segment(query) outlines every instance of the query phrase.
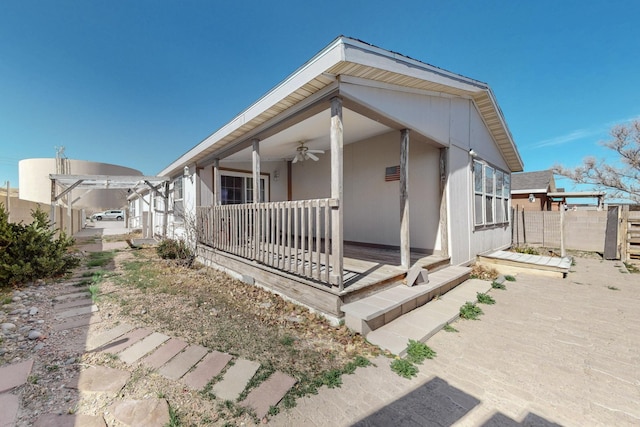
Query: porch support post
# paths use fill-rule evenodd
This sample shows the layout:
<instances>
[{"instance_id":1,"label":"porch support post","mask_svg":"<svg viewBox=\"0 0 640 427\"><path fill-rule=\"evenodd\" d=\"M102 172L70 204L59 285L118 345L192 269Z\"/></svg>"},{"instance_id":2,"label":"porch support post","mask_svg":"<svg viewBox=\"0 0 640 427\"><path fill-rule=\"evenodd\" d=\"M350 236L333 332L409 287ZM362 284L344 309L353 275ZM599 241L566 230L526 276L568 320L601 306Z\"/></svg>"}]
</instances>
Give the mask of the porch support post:
<instances>
[{"instance_id":1,"label":"porch support post","mask_svg":"<svg viewBox=\"0 0 640 427\"><path fill-rule=\"evenodd\" d=\"M252 146L253 178L253 202L257 203L261 202L260 197L260 162L259 143L259 139L252 139Z\"/></svg>"},{"instance_id":2,"label":"porch support post","mask_svg":"<svg viewBox=\"0 0 640 427\"><path fill-rule=\"evenodd\" d=\"M409 130L404 128L401 132L400 172L400 221L401 219L400 238L401 266L406 269L410 268L411 261L410 252L410 234L409 211Z\"/></svg>"},{"instance_id":3,"label":"porch support post","mask_svg":"<svg viewBox=\"0 0 640 427\"><path fill-rule=\"evenodd\" d=\"M449 247L448 224L448 202L447 193L448 171L448 148L440 148L440 215L439 213L440 221L440 255L443 257L449 257Z\"/></svg>"},{"instance_id":4,"label":"porch support post","mask_svg":"<svg viewBox=\"0 0 640 427\"><path fill-rule=\"evenodd\" d=\"M260 164L259 141L256 137L252 141L253 181L253 203L255 207L252 212L253 216L251 219L251 224L253 224L253 247L252 254L254 261L258 258L260 230L260 226L257 214L257 204L261 202L260 183Z\"/></svg>"},{"instance_id":5,"label":"porch support post","mask_svg":"<svg viewBox=\"0 0 640 427\"><path fill-rule=\"evenodd\" d=\"M214 159L213 167L214 191L214 198L213 203L215 207L221 205L221 180L219 164L219 159Z\"/></svg>"},{"instance_id":6,"label":"porch support post","mask_svg":"<svg viewBox=\"0 0 640 427\"><path fill-rule=\"evenodd\" d=\"M55 179L51 179L51 199L50 214L50 218L51 228L54 229L56 228L56 206L57 202L56 191L56 181Z\"/></svg>"},{"instance_id":7,"label":"porch support post","mask_svg":"<svg viewBox=\"0 0 640 427\"><path fill-rule=\"evenodd\" d=\"M168 204L169 198L168 200L169 188L169 183L168 181L164 183L163 206L164 206L163 215L162 236L165 240L167 236L168 216ZM174 236L171 237L175 237L175 234Z\"/></svg>"},{"instance_id":8,"label":"porch support post","mask_svg":"<svg viewBox=\"0 0 640 427\"><path fill-rule=\"evenodd\" d=\"M342 110L342 99L338 97L331 98L331 126L330 130L331 150L331 198L338 200L338 206L332 207L331 215L332 227L332 260L333 268L331 282L339 287L339 290L343 290L343 179L343 133Z\"/></svg>"}]
</instances>

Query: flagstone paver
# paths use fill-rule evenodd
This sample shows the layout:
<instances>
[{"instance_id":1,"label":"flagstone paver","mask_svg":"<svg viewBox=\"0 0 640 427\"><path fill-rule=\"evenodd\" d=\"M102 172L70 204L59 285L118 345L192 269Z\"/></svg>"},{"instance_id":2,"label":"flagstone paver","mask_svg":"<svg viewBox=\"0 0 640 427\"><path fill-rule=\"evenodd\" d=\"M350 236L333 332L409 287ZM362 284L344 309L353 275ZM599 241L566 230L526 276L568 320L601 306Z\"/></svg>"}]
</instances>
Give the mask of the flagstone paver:
<instances>
[{"instance_id":1,"label":"flagstone paver","mask_svg":"<svg viewBox=\"0 0 640 427\"><path fill-rule=\"evenodd\" d=\"M131 331L119 337L115 340L104 345L97 350L98 352L116 354L138 342L144 338L151 334L151 330L144 328L139 328Z\"/></svg>"},{"instance_id":2,"label":"flagstone paver","mask_svg":"<svg viewBox=\"0 0 640 427\"><path fill-rule=\"evenodd\" d=\"M243 406L254 410L258 418L262 418L267 415L270 407L277 405L288 391L297 381L293 378L281 372L277 371L264 382L250 392L245 400L239 403Z\"/></svg>"},{"instance_id":3,"label":"flagstone paver","mask_svg":"<svg viewBox=\"0 0 640 427\"><path fill-rule=\"evenodd\" d=\"M65 302L64 303L56 304L54 306L54 311L61 311L68 308L80 307L81 306L92 305L93 303L93 299L88 297L89 298L82 298Z\"/></svg>"},{"instance_id":4,"label":"flagstone paver","mask_svg":"<svg viewBox=\"0 0 640 427\"><path fill-rule=\"evenodd\" d=\"M150 367L155 369L159 368L187 347L187 343L181 340L175 338L171 338L164 344L143 359L142 363Z\"/></svg>"},{"instance_id":5,"label":"flagstone paver","mask_svg":"<svg viewBox=\"0 0 640 427\"><path fill-rule=\"evenodd\" d=\"M66 414L61 415L53 414L47 414L39 417L34 424L33 427L106 427L106 423L102 417L82 414L72 414L74 415Z\"/></svg>"},{"instance_id":6,"label":"flagstone paver","mask_svg":"<svg viewBox=\"0 0 640 427\"><path fill-rule=\"evenodd\" d=\"M243 359L237 359L234 365L230 366L221 381L217 383L212 387L212 391L215 396L223 400L228 400L235 401L245 389L248 383L255 374L261 365L256 362Z\"/></svg>"},{"instance_id":7,"label":"flagstone paver","mask_svg":"<svg viewBox=\"0 0 640 427\"><path fill-rule=\"evenodd\" d=\"M88 314L99 311L97 305L92 305L90 306L86 306L73 308L68 310L56 313L56 318L63 319L80 315Z\"/></svg>"},{"instance_id":8,"label":"flagstone paver","mask_svg":"<svg viewBox=\"0 0 640 427\"><path fill-rule=\"evenodd\" d=\"M207 354L208 350L204 347L197 345L190 345L182 352L177 355L166 364L159 369L159 373L169 379L176 380L183 376L199 361Z\"/></svg>"},{"instance_id":9,"label":"flagstone paver","mask_svg":"<svg viewBox=\"0 0 640 427\"><path fill-rule=\"evenodd\" d=\"M205 356L203 360L200 361L192 371L185 375L183 380L188 387L195 390L201 390L211 379L220 374L225 367L232 358L229 354L213 351Z\"/></svg>"},{"instance_id":10,"label":"flagstone paver","mask_svg":"<svg viewBox=\"0 0 640 427\"><path fill-rule=\"evenodd\" d=\"M98 335L88 337L86 349L92 351L127 333L133 329L134 329L134 326L123 323L111 329Z\"/></svg>"},{"instance_id":11,"label":"flagstone paver","mask_svg":"<svg viewBox=\"0 0 640 427\"><path fill-rule=\"evenodd\" d=\"M171 337L157 332L154 332L149 335L120 353L119 358L124 362L130 364L134 363L161 345Z\"/></svg>"},{"instance_id":12,"label":"flagstone paver","mask_svg":"<svg viewBox=\"0 0 640 427\"><path fill-rule=\"evenodd\" d=\"M15 422L19 408L19 400L18 396L9 393L0 394L0 427L10 427L15 425Z\"/></svg>"},{"instance_id":13,"label":"flagstone paver","mask_svg":"<svg viewBox=\"0 0 640 427\"><path fill-rule=\"evenodd\" d=\"M90 292L84 291L82 292L75 292L75 293L59 295L53 298L54 303L55 302L59 302L66 301L79 298L86 298L91 296Z\"/></svg>"},{"instance_id":14,"label":"flagstone paver","mask_svg":"<svg viewBox=\"0 0 640 427\"><path fill-rule=\"evenodd\" d=\"M25 383L31 371L33 364L33 358L26 361L0 367L0 393L3 393L12 389Z\"/></svg>"},{"instance_id":15,"label":"flagstone paver","mask_svg":"<svg viewBox=\"0 0 640 427\"><path fill-rule=\"evenodd\" d=\"M54 331L68 330L80 327L84 327L103 321L98 311L93 313L89 315L78 316L65 322L57 323L51 326Z\"/></svg>"},{"instance_id":16,"label":"flagstone paver","mask_svg":"<svg viewBox=\"0 0 640 427\"><path fill-rule=\"evenodd\" d=\"M128 400L116 403L110 406L109 411L117 421L127 426L138 427L159 427L168 425L170 421L168 402L164 399L148 399L146 400Z\"/></svg>"},{"instance_id":17,"label":"flagstone paver","mask_svg":"<svg viewBox=\"0 0 640 427\"><path fill-rule=\"evenodd\" d=\"M84 392L98 392L117 393L122 389L130 377L130 372L102 366L92 366L87 369L80 372L79 376L72 380L66 387L77 389Z\"/></svg>"}]
</instances>

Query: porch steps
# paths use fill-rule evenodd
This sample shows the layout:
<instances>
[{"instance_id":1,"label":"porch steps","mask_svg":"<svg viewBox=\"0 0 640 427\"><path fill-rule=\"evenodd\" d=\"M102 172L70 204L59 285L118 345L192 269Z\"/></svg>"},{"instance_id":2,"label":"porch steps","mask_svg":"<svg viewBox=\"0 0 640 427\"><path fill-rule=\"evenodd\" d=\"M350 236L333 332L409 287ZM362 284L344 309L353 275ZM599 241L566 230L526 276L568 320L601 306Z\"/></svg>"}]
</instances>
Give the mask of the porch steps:
<instances>
[{"instance_id":1,"label":"porch steps","mask_svg":"<svg viewBox=\"0 0 640 427\"><path fill-rule=\"evenodd\" d=\"M370 333L417 308L424 305L437 296L444 294L469 278L471 269L467 267L455 266L450 266L428 274L429 283L409 287L399 282L396 286L384 290L375 294L342 306L341 310L345 313L345 324L351 329L368 338Z\"/></svg>"},{"instance_id":2,"label":"porch steps","mask_svg":"<svg viewBox=\"0 0 640 427\"><path fill-rule=\"evenodd\" d=\"M470 279L459 285L439 298L435 299L420 307L373 331L367 335L367 340L372 343L399 356L405 356L409 339L421 342L425 342L447 324L452 322L458 318L460 307L468 301L476 302L478 292L485 293L491 289L491 282L477 279Z\"/></svg>"}]
</instances>

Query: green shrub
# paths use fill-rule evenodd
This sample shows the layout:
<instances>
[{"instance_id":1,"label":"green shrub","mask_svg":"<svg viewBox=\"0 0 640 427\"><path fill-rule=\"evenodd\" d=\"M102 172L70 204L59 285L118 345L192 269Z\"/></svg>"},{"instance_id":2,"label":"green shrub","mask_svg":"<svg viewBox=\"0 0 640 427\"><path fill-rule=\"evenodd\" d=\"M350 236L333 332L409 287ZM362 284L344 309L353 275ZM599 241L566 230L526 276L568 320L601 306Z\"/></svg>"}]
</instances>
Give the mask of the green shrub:
<instances>
[{"instance_id":1,"label":"green shrub","mask_svg":"<svg viewBox=\"0 0 640 427\"><path fill-rule=\"evenodd\" d=\"M408 379L417 375L418 369L413 363L407 360L403 359L397 359L392 362L390 366L393 372L403 377Z\"/></svg>"},{"instance_id":2,"label":"green shrub","mask_svg":"<svg viewBox=\"0 0 640 427\"><path fill-rule=\"evenodd\" d=\"M32 223L28 225L21 223L10 223L4 205L0 203L0 283L6 285L14 285L39 279L64 275L79 265L80 259L72 255L68 250L74 243L73 238L67 236L62 230L57 238L56 236L57 230L52 227L45 212L39 209L31 211Z\"/></svg>"},{"instance_id":3,"label":"green shrub","mask_svg":"<svg viewBox=\"0 0 640 427\"><path fill-rule=\"evenodd\" d=\"M479 316L483 313L482 309L474 303L470 302L466 302L463 306L460 307L460 317L464 319L473 320L477 320Z\"/></svg>"},{"instance_id":4,"label":"green shrub","mask_svg":"<svg viewBox=\"0 0 640 427\"><path fill-rule=\"evenodd\" d=\"M477 299L479 303L491 305L491 304L495 304L495 299L489 295L485 293L477 292Z\"/></svg>"},{"instance_id":5,"label":"green shrub","mask_svg":"<svg viewBox=\"0 0 640 427\"><path fill-rule=\"evenodd\" d=\"M157 246L156 251L159 256L164 259L172 259L185 260L193 258L193 253L192 251L183 240L165 239Z\"/></svg>"},{"instance_id":6,"label":"green shrub","mask_svg":"<svg viewBox=\"0 0 640 427\"><path fill-rule=\"evenodd\" d=\"M407 360L413 363L420 364L426 359L432 359L436 356L436 352L429 347L425 344L421 342L415 340L409 339L407 350Z\"/></svg>"}]
</instances>

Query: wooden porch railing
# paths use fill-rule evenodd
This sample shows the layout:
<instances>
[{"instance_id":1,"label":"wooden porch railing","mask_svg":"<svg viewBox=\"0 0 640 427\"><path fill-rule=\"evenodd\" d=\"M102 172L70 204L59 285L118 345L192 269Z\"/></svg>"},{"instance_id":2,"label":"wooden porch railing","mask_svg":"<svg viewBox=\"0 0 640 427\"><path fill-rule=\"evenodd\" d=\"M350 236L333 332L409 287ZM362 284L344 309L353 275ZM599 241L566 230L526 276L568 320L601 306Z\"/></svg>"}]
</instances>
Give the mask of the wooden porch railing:
<instances>
[{"instance_id":1,"label":"wooden porch railing","mask_svg":"<svg viewBox=\"0 0 640 427\"><path fill-rule=\"evenodd\" d=\"M266 265L324 283L331 284L331 274L334 264L331 255L332 208L338 208L338 199L315 199L311 200L248 204L225 205L197 208L198 241L213 248L262 263Z\"/></svg>"}]
</instances>

